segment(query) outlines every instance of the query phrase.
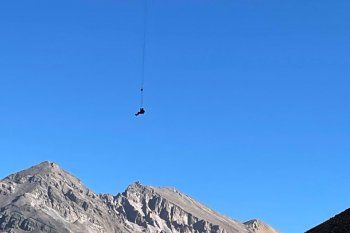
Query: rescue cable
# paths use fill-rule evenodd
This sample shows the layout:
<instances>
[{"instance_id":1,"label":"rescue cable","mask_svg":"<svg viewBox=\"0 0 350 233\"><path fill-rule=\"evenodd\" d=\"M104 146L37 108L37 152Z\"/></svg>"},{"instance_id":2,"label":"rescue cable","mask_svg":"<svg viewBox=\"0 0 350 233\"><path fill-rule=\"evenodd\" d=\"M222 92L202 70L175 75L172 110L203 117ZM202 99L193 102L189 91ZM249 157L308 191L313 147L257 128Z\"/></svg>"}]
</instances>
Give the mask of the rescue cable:
<instances>
[{"instance_id":1,"label":"rescue cable","mask_svg":"<svg viewBox=\"0 0 350 233\"><path fill-rule=\"evenodd\" d=\"M146 49L147 32L147 28L148 8L148 0L144 0L144 11L143 20L144 24L143 25L143 36L142 53L141 76L140 95L140 108L139 112L136 113L135 116L141 115L145 113L144 106L144 91L145 75Z\"/></svg>"}]
</instances>

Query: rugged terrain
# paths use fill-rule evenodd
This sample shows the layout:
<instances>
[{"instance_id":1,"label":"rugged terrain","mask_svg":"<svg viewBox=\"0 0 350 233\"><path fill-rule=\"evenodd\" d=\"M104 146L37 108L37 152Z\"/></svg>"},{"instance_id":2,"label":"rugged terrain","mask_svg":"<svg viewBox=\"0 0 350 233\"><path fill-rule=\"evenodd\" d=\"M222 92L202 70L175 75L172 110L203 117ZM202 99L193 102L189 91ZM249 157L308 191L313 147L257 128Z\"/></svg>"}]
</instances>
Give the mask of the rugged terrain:
<instances>
[{"instance_id":1,"label":"rugged terrain","mask_svg":"<svg viewBox=\"0 0 350 233\"><path fill-rule=\"evenodd\" d=\"M29 232L66 233L70 232L79 233L112 233L116 232L125 233L139 233L143 232L156 233L199 233L203 232L218 233L277 233L273 228L258 220L253 220L243 223L219 214L173 188L161 188L141 185L140 183L131 184L124 192L114 196L109 194L96 194L82 184L79 180L62 169L54 163L44 162L36 166L9 176L0 181L0 232L7 232L20 233Z\"/></svg>"},{"instance_id":2,"label":"rugged terrain","mask_svg":"<svg viewBox=\"0 0 350 233\"><path fill-rule=\"evenodd\" d=\"M306 232L307 233L346 233L350 232L350 209L348 209L325 222Z\"/></svg>"}]
</instances>

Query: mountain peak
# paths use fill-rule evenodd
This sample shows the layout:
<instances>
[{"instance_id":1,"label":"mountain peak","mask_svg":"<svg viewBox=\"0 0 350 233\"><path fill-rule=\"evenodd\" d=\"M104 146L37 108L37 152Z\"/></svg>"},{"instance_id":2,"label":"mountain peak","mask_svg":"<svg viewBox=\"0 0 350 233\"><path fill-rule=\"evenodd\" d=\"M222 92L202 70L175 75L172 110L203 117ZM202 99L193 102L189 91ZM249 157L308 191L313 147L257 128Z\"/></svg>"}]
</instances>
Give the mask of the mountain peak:
<instances>
[{"instance_id":1,"label":"mountain peak","mask_svg":"<svg viewBox=\"0 0 350 233\"><path fill-rule=\"evenodd\" d=\"M258 219L253 219L244 223L251 232L256 233L262 233L267 232L274 233L278 233L277 231L270 226L265 223L262 221Z\"/></svg>"},{"instance_id":2,"label":"mountain peak","mask_svg":"<svg viewBox=\"0 0 350 233\"><path fill-rule=\"evenodd\" d=\"M59 166L58 164L49 161L45 161L38 164L29 168L16 173L9 176L9 177L20 176L25 176L39 174L44 174L57 172L61 172L63 171Z\"/></svg>"},{"instance_id":3,"label":"mountain peak","mask_svg":"<svg viewBox=\"0 0 350 233\"><path fill-rule=\"evenodd\" d=\"M39 164L28 169L26 170L31 170L37 172L57 172L62 171L62 170L59 165L53 162L49 161L44 161Z\"/></svg>"},{"instance_id":4,"label":"mountain peak","mask_svg":"<svg viewBox=\"0 0 350 233\"><path fill-rule=\"evenodd\" d=\"M127 189L128 189L143 188L147 186L143 185L140 181L137 181L129 185Z\"/></svg>"},{"instance_id":5,"label":"mountain peak","mask_svg":"<svg viewBox=\"0 0 350 233\"><path fill-rule=\"evenodd\" d=\"M59 165L53 162L49 161L44 161L39 164L35 166L37 166L38 167L49 168L53 169L51 168L59 168Z\"/></svg>"},{"instance_id":6,"label":"mountain peak","mask_svg":"<svg viewBox=\"0 0 350 233\"><path fill-rule=\"evenodd\" d=\"M53 186L57 188L70 187L78 188L80 190L87 190L87 188L82 184L80 180L61 168L57 163L46 161L34 166L13 174L0 181L0 183L8 182L7 186L11 187L12 192L16 192L13 190L17 190L17 194L22 193L28 192L32 192L39 187L43 189Z\"/></svg>"}]
</instances>

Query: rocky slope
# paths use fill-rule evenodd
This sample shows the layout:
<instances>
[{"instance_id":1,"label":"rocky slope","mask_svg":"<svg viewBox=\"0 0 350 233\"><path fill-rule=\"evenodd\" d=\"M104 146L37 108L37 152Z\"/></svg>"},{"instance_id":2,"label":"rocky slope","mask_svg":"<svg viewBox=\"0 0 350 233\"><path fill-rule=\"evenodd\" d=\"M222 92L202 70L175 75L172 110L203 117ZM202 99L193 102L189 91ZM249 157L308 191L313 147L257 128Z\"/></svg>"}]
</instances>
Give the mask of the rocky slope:
<instances>
[{"instance_id":1,"label":"rocky slope","mask_svg":"<svg viewBox=\"0 0 350 233\"><path fill-rule=\"evenodd\" d=\"M350 209L348 209L325 222L306 232L307 233L349 233L350 231Z\"/></svg>"},{"instance_id":2,"label":"rocky slope","mask_svg":"<svg viewBox=\"0 0 350 233\"><path fill-rule=\"evenodd\" d=\"M0 181L0 232L7 232L20 233L29 232L66 233L70 232L79 233L139 233L143 232L156 233L199 233L203 232L218 233L277 233L274 229L262 222L257 220L248 221L244 224L219 214L194 200L190 197L172 188L160 188L148 186L144 186L139 183L132 184L123 192L115 196L107 194L96 194L83 185L78 179L61 169L55 163L45 162L18 173L11 175Z\"/></svg>"}]
</instances>

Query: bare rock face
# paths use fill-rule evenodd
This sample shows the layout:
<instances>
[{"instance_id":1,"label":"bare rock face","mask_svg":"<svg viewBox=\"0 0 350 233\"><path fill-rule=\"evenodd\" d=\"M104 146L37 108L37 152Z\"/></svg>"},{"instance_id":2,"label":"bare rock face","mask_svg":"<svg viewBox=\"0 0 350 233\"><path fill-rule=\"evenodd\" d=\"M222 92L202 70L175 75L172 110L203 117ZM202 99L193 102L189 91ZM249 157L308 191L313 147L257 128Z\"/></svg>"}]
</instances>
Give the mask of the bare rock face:
<instances>
[{"instance_id":1,"label":"bare rock face","mask_svg":"<svg viewBox=\"0 0 350 233\"><path fill-rule=\"evenodd\" d=\"M115 196L108 194L96 194L87 188L76 178L60 168L55 163L45 162L18 173L11 175L0 181L0 232L24 233L29 232L39 233L43 232L50 233L139 233L143 232L156 233L256 233L277 233L273 228L257 220L253 220L243 224L217 213L184 194L172 188L160 188L148 186L144 186L139 183L132 184L123 192Z\"/></svg>"},{"instance_id":2,"label":"bare rock face","mask_svg":"<svg viewBox=\"0 0 350 233\"><path fill-rule=\"evenodd\" d=\"M346 233L350 232L350 209L347 209L341 213L321 224L312 229L309 230L305 233Z\"/></svg>"},{"instance_id":3,"label":"bare rock face","mask_svg":"<svg viewBox=\"0 0 350 233\"><path fill-rule=\"evenodd\" d=\"M143 186L139 183L136 183L128 187L126 191L117 197L118 209L121 213L127 217L128 221L133 222L141 226L147 227L153 232L159 232L159 228L163 232L179 232L183 233L198 232L210 232L214 233L235 232L250 233L243 224L228 218L222 216L195 201L191 198L181 193L174 189L168 188L163 188L147 187Z\"/></svg>"}]
</instances>

